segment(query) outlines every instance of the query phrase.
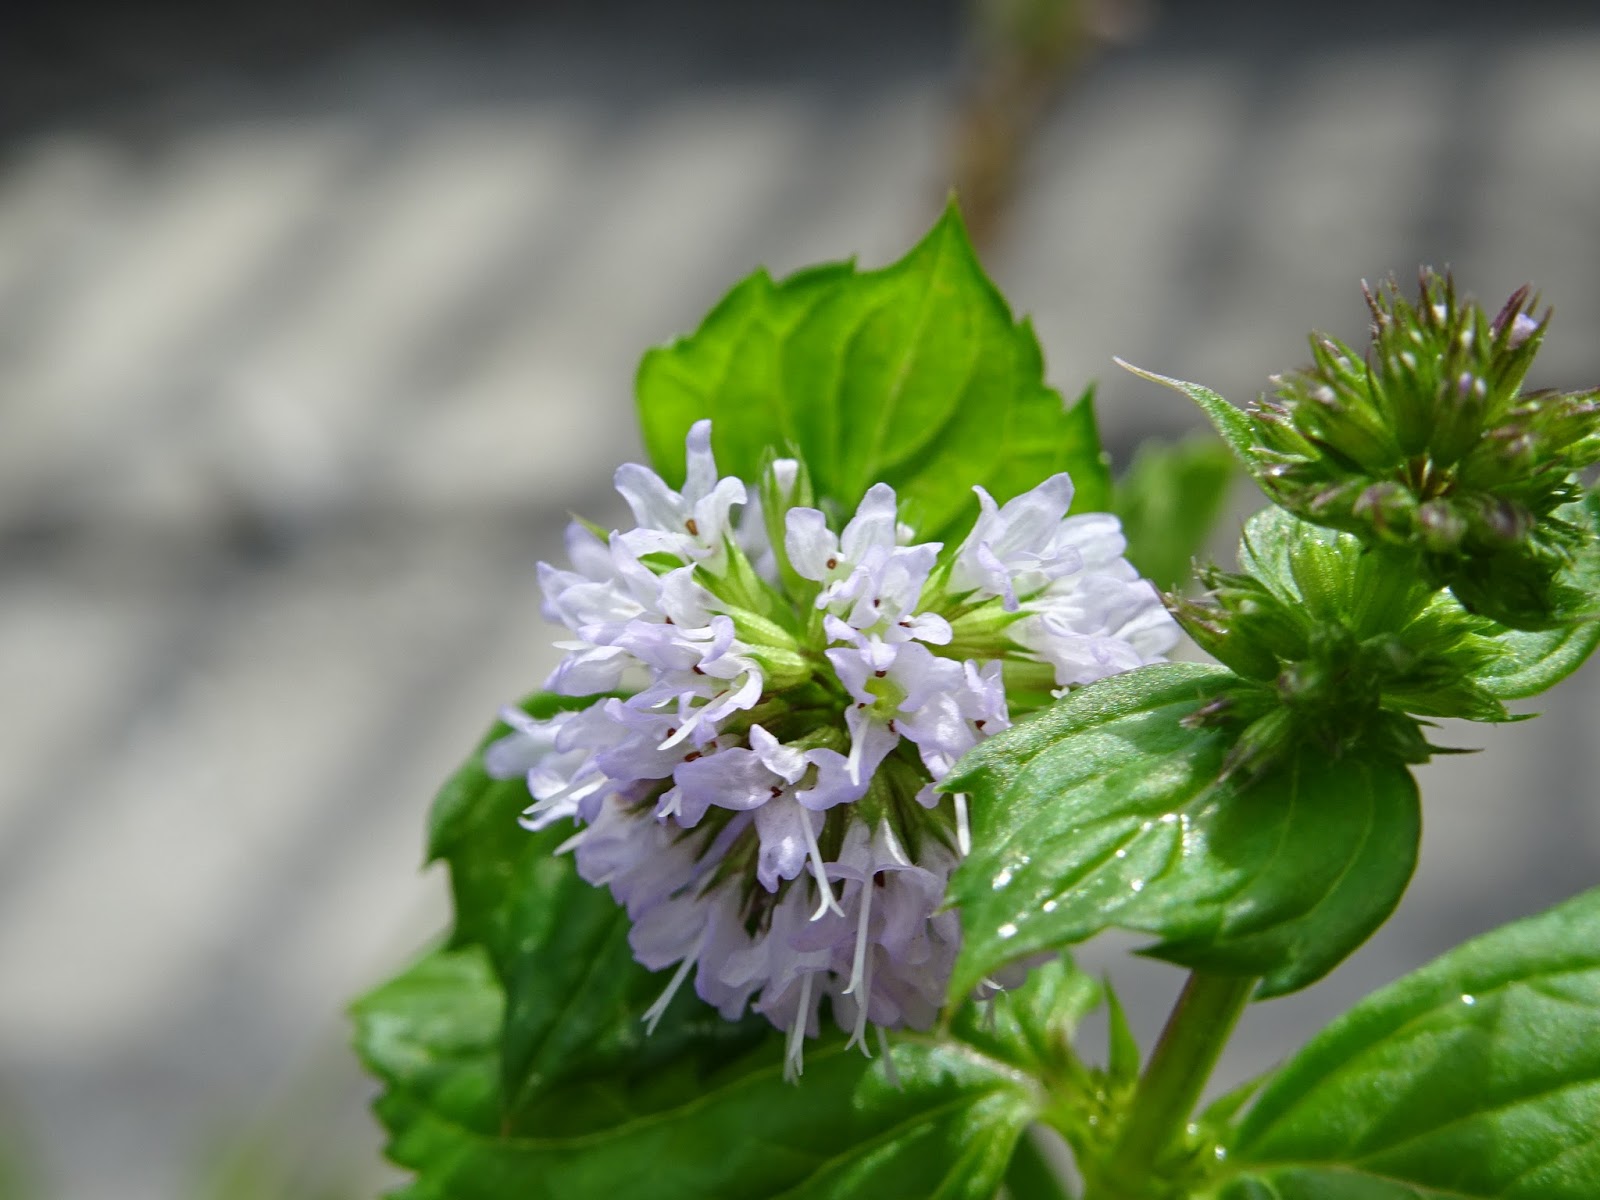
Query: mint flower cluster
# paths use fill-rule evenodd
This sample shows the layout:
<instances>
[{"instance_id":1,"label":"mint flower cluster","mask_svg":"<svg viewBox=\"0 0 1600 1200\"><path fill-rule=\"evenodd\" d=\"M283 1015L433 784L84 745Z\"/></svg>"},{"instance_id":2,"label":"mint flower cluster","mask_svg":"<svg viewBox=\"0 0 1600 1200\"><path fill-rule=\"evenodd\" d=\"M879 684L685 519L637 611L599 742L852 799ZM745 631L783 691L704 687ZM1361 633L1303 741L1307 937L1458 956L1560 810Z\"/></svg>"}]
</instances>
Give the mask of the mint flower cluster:
<instances>
[{"instance_id":1,"label":"mint flower cluster","mask_svg":"<svg viewBox=\"0 0 1600 1200\"><path fill-rule=\"evenodd\" d=\"M1259 477L1272 499L1307 520L1354 533L1367 541L1414 550L1430 583L1448 587L1467 608L1519 629L1548 628L1587 613L1588 598L1561 585L1557 577L1585 538L1567 507L1585 494L1579 474L1600 460L1600 391L1521 391L1551 318L1524 286L1493 316L1457 295L1450 277L1424 271L1415 305L1403 299L1395 285L1365 293L1372 318L1371 345L1365 357L1333 337L1311 337L1312 364L1275 378L1278 392L1249 409Z\"/></svg>"},{"instance_id":2,"label":"mint flower cluster","mask_svg":"<svg viewBox=\"0 0 1600 1200\"><path fill-rule=\"evenodd\" d=\"M888 484L873 485L843 525L813 504L805 467L794 458L771 461L755 489L716 472L708 420L688 432L686 481L680 493L643 465L623 465L615 479L638 527L608 535L579 522L568 530L569 569L540 564L545 616L571 632L547 689L593 702L542 721L512 709L504 716L515 732L487 748L486 768L498 778L525 776L533 801L522 819L531 830L572 819L580 826L567 844L583 879L608 888L630 916L633 955L651 970L677 969L646 1018L653 1023L692 973L697 994L731 1020L752 1007L788 1033L788 1069L798 1074L804 1037L818 1034L822 1001L865 1053L867 1026L928 1028L941 1008L961 936L957 916L943 906L948 876L971 846L965 796L941 794L937 785L967 750L1067 689L1160 659L1179 634L1154 589L1127 563L1118 519L1105 513L1068 516L1073 484L1061 473L1001 505L978 487L979 517L958 547L916 541Z\"/></svg>"}]
</instances>

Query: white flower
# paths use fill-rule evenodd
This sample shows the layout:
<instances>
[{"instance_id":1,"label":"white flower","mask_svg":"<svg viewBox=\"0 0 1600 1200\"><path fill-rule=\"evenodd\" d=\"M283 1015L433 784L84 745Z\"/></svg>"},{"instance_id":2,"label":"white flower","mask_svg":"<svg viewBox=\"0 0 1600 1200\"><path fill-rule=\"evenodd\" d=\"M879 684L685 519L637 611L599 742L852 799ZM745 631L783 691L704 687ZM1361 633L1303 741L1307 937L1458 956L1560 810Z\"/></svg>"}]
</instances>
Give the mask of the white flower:
<instances>
[{"instance_id":1,"label":"white flower","mask_svg":"<svg viewBox=\"0 0 1600 1200\"><path fill-rule=\"evenodd\" d=\"M1035 592L1061 576L1082 570L1083 561L1070 526L1063 522L1074 494L1070 478L1063 472L999 507L982 486L973 487L980 504L980 515L972 531L957 552L947 584L954 595L976 591L984 595L1003 597L1006 611L1016 612L1019 607L1018 593Z\"/></svg>"},{"instance_id":2,"label":"white flower","mask_svg":"<svg viewBox=\"0 0 1600 1200\"><path fill-rule=\"evenodd\" d=\"M541 722L514 708L503 711L502 718L514 732L490 745L485 751L485 769L492 777L507 778L522 774L535 801L523 814L523 825L537 831L554 821L590 815L584 811L585 802L609 789L609 783L597 762L599 724L596 709L561 713ZM590 737L580 736L588 729Z\"/></svg>"},{"instance_id":3,"label":"white flower","mask_svg":"<svg viewBox=\"0 0 1600 1200\"><path fill-rule=\"evenodd\" d=\"M730 508L747 500L745 485L732 477L718 479L710 445L711 422L704 419L693 424L688 434L686 478L682 494L671 490L656 473L639 464L625 464L616 472L615 485L631 509L640 527L623 535L636 555L659 552L696 560L718 556L730 531Z\"/></svg>"},{"instance_id":4,"label":"white flower","mask_svg":"<svg viewBox=\"0 0 1600 1200\"><path fill-rule=\"evenodd\" d=\"M1138 575L1122 556L1126 546L1117 520L1108 514L1087 514L1062 521L1062 541L1069 542L1083 563L1080 572L1060 575L1019 606L1025 615L1012 630L1013 640L1055 667L1056 682L1062 686L1083 684L1155 661L1176 646L1180 633L1153 586Z\"/></svg>"},{"instance_id":5,"label":"white flower","mask_svg":"<svg viewBox=\"0 0 1600 1200\"><path fill-rule=\"evenodd\" d=\"M626 465L616 476L639 527L603 537L578 525L568 535L571 570L540 564L545 614L570 632L548 688L592 702L541 721L510 710L510 732L485 752L491 775L526 778L532 800L522 819L532 829L570 818L580 826L566 844L583 879L608 887L631 918L630 945L641 964L673 974L645 1018L653 1026L685 983L730 1019L753 1007L789 1035L788 1072L799 1074L804 1039L817 1032L822 999L865 1053L867 1026L927 1028L936 1018L959 946L959 920L942 905L947 879L970 841L965 798L936 791L962 754L1012 721L1003 672L1007 662L1070 686L1151 661L1171 645L1176 629L1151 588L1126 563L1116 518L1098 514L1067 518L1072 486L1064 474L1000 505L978 488L980 515L970 535L954 550L915 541L887 484L872 486L838 534L820 509L794 504L810 488L795 460L777 460L757 490L716 474L707 421L689 432L687 481L679 494L646 468ZM750 494L765 496L774 511L762 513Z\"/></svg>"},{"instance_id":6,"label":"white flower","mask_svg":"<svg viewBox=\"0 0 1600 1200\"><path fill-rule=\"evenodd\" d=\"M978 740L962 710L987 711L993 697L971 698L964 693L971 678L960 663L936 655L915 641L896 644L870 640L861 647L829 649L826 654L855 703L843 713L853 741L847 767L853 782L863 786L902 737L916 744L924 762L937 781Z\"/></svg>"},{"instance_id":7,"label":"white flower","mask_svg":"<svg viewBox=\"0 0 1600 1200\"><path fill-rule=\"evenodd\" d=\"M819 607L831 601L830 590L847 583L859 566L889 552L897 545L896 501L892 487L879 483L869 489L841 535L836 535L828 527L825 515L818 509L792 507L786 515L785 544L790 563L798 575L824 585Z\"/></svg>"}]
</instances>

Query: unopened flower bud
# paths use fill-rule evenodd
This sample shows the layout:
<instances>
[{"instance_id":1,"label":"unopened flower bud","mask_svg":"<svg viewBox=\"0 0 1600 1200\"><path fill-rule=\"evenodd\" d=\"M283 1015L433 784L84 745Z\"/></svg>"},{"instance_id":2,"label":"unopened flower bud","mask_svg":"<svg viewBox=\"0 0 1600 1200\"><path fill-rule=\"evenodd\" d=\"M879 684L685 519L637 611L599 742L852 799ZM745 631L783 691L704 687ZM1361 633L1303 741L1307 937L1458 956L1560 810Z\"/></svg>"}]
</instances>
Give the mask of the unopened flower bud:
<instances>
[{"instance_id":1,"label":"unopened flower bud","mask_svg":"<svg viewBox=\"0 0 1600 1200\"><path fill-rule=\"evenodd\" d=\"M1578 497L1577 474L1600 459L1600 394L1519 391L1549 321L1527 288L1519 289L1492 320L1476 304L1458 298L1449 277L1424 271L1416 304L1402 299L1396 285L1366 290L1374 343L1365 359L1331 337L1311 338L1312 365L1274 377L1278 393L1248 411L1259 444L1256 475L1276 501L1305 518L1387 544L1412 547L1429 579L1457 590L1473 607L1504 622L1545 621L1536 598L1526 595L1499 604L1496 589L1483 587L1481 562L1512 541L1526 541L1534 557L1572 551L1554 511Z\"/></svg>"}]
</instances>

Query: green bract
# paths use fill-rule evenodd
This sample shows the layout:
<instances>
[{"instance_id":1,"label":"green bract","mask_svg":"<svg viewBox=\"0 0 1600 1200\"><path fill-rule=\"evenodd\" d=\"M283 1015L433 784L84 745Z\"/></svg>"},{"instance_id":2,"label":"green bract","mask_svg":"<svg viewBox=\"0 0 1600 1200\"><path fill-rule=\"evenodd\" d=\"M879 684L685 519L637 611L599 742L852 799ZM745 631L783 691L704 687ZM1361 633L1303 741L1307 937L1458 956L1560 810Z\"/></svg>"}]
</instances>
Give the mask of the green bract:
<instances>
[{"instance_id":1,"label":"green bract","mask_svg":"<svg viewBox=\"0 0 1600 1200\"><path fill-rule=\"evenodd\" d=\"M1240 549L1241 573L1202 569L1203 596L1175 601L1172 607L1187 633L1241 677L1193 716L1194 723L1227 725L1239 730L1225 769L1258 771L1300 744L1314 744L1331 757L1373 749L1407 762L1424 762L1435 749L1427 743L1416 717L1455 717L1489 722L1510 719L1498 697L1478 681L1478 675L1506 653L1494 636L1500 629L1408 572L1405 558L1363 545L1356 537L1312 525L1270 508L1249 521Z\"/></svg>"},{"instance_id":2,"label":"green bract","mask_svg":"<svg viewBox=\"0 0 1600 1200\"><path fill-rule=\"evenodd\" d=\"M1312 364L1275 378L1279 391L1242 414L1205 389L1151 375L1194 396L1274 501L1310 521L1352 532L1368 543L1401 547L1412 553L1430 584L1449 587L1467 608L1518 629L1545 629L1593 614L1588 597L1562 580L1563 569L1594 535L1557 512L1583 495L1577 473L1600 460L1600 392L1523 392L1520 387L1548 326L1549 312L1534 317L1535 301L1521 288L1492 319L1479 306L1459 299L1449 278L1424 271L1416 304L1405 302L1394 284L1366 295L1373 319L1371 347L1365 356L1325 334L1311 337Z\"/></svg>"}]
</instances>

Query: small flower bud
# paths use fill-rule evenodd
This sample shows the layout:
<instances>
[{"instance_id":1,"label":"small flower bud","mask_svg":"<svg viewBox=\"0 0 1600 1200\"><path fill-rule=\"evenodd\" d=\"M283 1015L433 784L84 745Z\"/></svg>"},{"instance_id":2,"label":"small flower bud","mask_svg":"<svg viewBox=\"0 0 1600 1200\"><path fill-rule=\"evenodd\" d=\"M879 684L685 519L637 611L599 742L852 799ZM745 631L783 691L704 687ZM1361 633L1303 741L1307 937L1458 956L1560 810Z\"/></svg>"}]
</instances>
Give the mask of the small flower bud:
<instances>
[{"instance_id":1,"label":"small flower bud","mask_svg":"<svg viewBox=\"0 0 1600 1200\"><path fill-rule=\"evenodd\" d=\"M1447 554L1455 552L1468 532L1468 525L1449 502L1441 499L1434 499L1419 505L1416 511L1416 521L1424 546L1433 553Z\"/></svg>"}]
</instances>

